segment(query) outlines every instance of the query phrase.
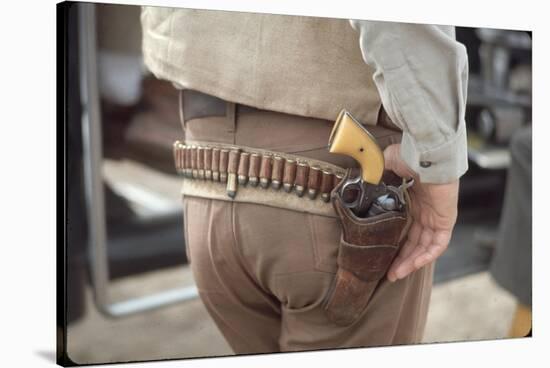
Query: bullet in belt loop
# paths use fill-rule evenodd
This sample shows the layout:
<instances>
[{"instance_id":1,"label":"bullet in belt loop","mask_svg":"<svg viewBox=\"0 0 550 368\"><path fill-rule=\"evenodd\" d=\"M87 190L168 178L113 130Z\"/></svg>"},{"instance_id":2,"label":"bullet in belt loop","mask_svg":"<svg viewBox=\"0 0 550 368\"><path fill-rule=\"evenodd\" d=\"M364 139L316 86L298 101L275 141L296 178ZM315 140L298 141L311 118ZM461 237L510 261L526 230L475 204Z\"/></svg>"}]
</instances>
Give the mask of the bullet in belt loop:
<instances>
[{"instance_id":1,"label":"bullet in belt loop","mask_svg":"<svg viewBox=\"0 0 550 368\"><path fill-rule=\"evenodd\" d=\"M330 200L330 194L332 190L334 182L333 175L332 171L329 169L327 169L322 171L321 187L320 192L321 190L321 197L324 202L329 202Z\"/></svg>"},{"instance_id":2,"label":"bullet in belt loop","mask_svg":"<svg viewBox=\"0 0 550 368\"><path fill-rule=\"evenodd\" d=\"M234 198L237 193L237 175L239 162L239 158L240 154L239 150L231 150L229 153L227 182L226 191L229 197Z\"/></svg>"},{"instance_id":3,"label":"bullet in belt loop","mask_svg":"<svg viewBox=\"0 0 550 368\"><path fill-rule=\"evenodd\" d=\"M284 167L284 160L283 158L279 156L275 156L274 158L272 170L271 183L272 188L276 190L280 189L282 183Z\"/></svg>"},{"instance_id":4,"label":"bullet in belt loop","mask_svg":"<svg viewBox=\"0 0 550 368\"><path fill-rule=\"evenodd\" d=\"M316 198L319 189L321 178L321 174L320 167L318 166L311 166L309 171L308 180L308 197L312 200Z\"/></svg>"},{"instance_id":5,"label":"bullet in belt loop","mask_svg":"<svg viewBox=\"0 0 550 368\"><path fill-rule=\"evenodd\" d=\"M259 178L261 162L261 157L258 153L254 153L250 155L250 159L248 175L248 182L250 186L255 187L257 186L259 182Z\"/></svg>"},{"instance_id":6,"label":"bullet in belt loop","mask_svg":"<svg viewBox=\"0 0 550 368\"><path fill-rule=\"evenodd\" d=\"M182 170L183 148L182 150L182 146L183 146L179 141L176 147L176 170L178 174L181 174Z\"/></svg>"},{"instance_id":7,"label":"bullet in belt loop","mask_svg":"<svg viewBox=\"0 0 550 368\"><path fill-rule=\"evenodd\" d=\"M239 185L246 185L248 180L249 163L250 159L250 154L243 151L240 155L238 170L238 181Z\"/></svg>"},{"instance_id":8,"label":"bullet in belt loop","mask_svg":"<svg viewBox=\"0 0 550 368\"><path fill-rule=\"evenodd\" d=\"M184 173L185 177L190 178L192 178L192 150L191 146L186 146L185 152L186 150L185 159L185 168Z\"/></svg>"},{"instance_id":9,"label":"bullet in belt loop","mask_svg":"<svg viewBox=\"0 0 550 368\"><path fill-rule=\"evenodd\" d=\"M180 142L179 147L179 174L182 175L184 174L185 159L186 151L186 146Z\"/></svg>"},{"instance_id":10,"label":"bullet in belt loop","mask_svg":"<svg viewBox=\"0 0 550 368\"><path fill-rule=\"evenodd\" d=\"M220 182L225 183L227 182L227 171L229 155L229 151L224 149L220 151L220 164L219 168L220 176Z\"/></svg>"},{"instance_id":11,"label":"bullet in belt loop","mask_svg":"<svg viewBox=\"0 0 550 368\"><path fill-rule=\"evenodd\" d=\"M344 174L342 173L335 173L334 176L334 183L333 187L335 187L339 185L341 181L344 177Z\"/></svg>"},{"instance_id":12,"label":"bullet in belt loop","mask_svg":"<svg viewBox=\"0 0 550 368\"><path fill-rule=\"evenodd\" d=\"M283 187L284 191L288 193L290 193L291 192L294 185L295 180L296 176L296 170L297 166L296 161L295 161L291 159L287 159L284 166Z\"/></svg>"},{"instance_id":13,"label":"bullet in belt loop","mask_svg":"<svg viewBox=\"0 0 550 368\"><path fill-rule=\"evenodd\" d=\"M182 169L182 150L182 145L179 141L176 148L176 161L177 159L176 168L177 171L179 175L180 174Z\"/></svg>"},{"instance_id":14,"label":"bullet in belt loop","mask_svg":"<svg viewBox=\"0 0 550 368\"><path fill-rule=\"evenodd\" d=\"M192 178L198 178L198 170L197 159L198 155L197 148L196 146L192 146L191 152L192 170Z\"/></svg>"},{"instance_id":15,"label":"bullet in belt loop","mask_svg":"<svg viewBox=\"0 0 550 368\"><path fill-rule=\"evenodd\" d=\"M265 189L268 188L270 179L271 177L272 166L272 162L271 155L263 155L262 158L260 170L260 184L261 188Z\"/></svg>"},{"instance_id":16,"label":"bullet in belt loop","mask_svg":"<svg viewBox=\"0 0 550 368\"><path fill-rule=\"evenodd\" d=\"M212 166L212 180L216 182L220 180L220 174L219 170L220 160L220 149L217 148L213 148L212 153L212 163L211 168Z\"/></svg>"},{"instance_id":17,"label":"bullet in belt loop","mask_svg":"<svg viewBox=\"0 0 550 368\"><path fill-rule=\"evenodd\" d=\"M210 147L205 147L204 152L204 159L205 179L207 180L211 180L212 178L212 148Z\"/></svg>"},{"instance_id":18,"label":"bullet in belt loop","mask_svg":"<svg viewBox=\"0 0 550 368\"><path fill-rule=\"evenodd\" d=\"M204 147L198 147L197 152L197 160L198 178L202 180L206 179L205 178L204 161Z\"/></svg>"},{"instance_id":19,"label":"bullet in belt loop","mask_svg":"<svg viewBox=\"0 0 550 368\"><path fill-rule=\"evenodd\" d=\"M181 176L184 172L185 160L185 152L186 154L185 146L184 144L180 142L178 151L179 151L179 173Z\"/></svg>"},{"instance_id":20,"label":"bullet in belt loop","mask_svg":"<svg viewBox=\"0 0 550 368\"><path fill-rule=\"evenodd\" d=\"M179 147L180 143L177 139L173 144L173 154L175 167L178 174L180 173L180 169L179 165L180 161L180 149Z\"/></svg>"},{"instance_id":21,"label":"bullet in belt loop","mask_svg":"<svg viewBox=\"0 0 550 368\"><path fill-rule=\"evenodd\" d=\"M307 186L308 177L309 171L309 165L305 162L300 161L297 166L295 184L295 190L298 197L302 197L304 193Z\"/></svg>"},{"instance_id":22,"label":"bullet in belt loop","mask_svg":"<svg viewBox=\"0 0 550 368\"><path fill-rule=\"evenodd\" d=\"M184 145L183 150L184 156L183 158L182 173L185 178L187 175L187 165L189 160L188 156L189 156L188 146Z\"/></svg>"}]
</instances>

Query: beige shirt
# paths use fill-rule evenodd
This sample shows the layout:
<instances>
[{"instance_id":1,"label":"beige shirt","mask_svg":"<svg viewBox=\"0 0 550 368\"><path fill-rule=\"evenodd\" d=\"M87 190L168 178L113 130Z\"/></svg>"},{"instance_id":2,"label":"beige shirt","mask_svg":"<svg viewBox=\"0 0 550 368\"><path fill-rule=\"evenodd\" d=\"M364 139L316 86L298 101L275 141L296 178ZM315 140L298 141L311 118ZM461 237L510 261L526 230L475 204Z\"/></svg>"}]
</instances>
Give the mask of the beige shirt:
<instances>
[{"instance_id":1,"label":"beige shirt","mask_svg":"<svg viewBox=\"0 0 550 368\"><path fill-rule=\"evenodd\" d=\"M456 179L467 170L466 141L464 116L467 76L467 58L464 46L455 41L453 27L362 21L349 21L338 19L172 8L144 7L141 16L143 31L143 50L145 63L157 77L169 80L184 88L193 89L235 102L269 110L330 120L335 119L340 109L346 108L364 124L376 125L379 108L382 103L390 117L404 132L401 155L423 182L442 183Z\"/></svg>"},{"instance_id":2,"label":"beige shirt","mask_svg":"<svg viewBox=\"0 0 550 368\"><path fill-rule=\"evenodd\" d=\"M297 16L172 8L144 7L141 16L143 28L143 51L145 64L157 77L169 80L184 88L195 90L233 102L267 110L334 121L341 109L345 108L364 124L376 125L381 103L379 94L372 78L374 70L365 63L358 45L360 36L351 27L348 20Z\"/></svg>"},{"instance_id":3,"label":"beige shirt","mask_svg":"<svg viewBox=\"0 0 550 368\"><path fill-rule=\"evenodd\" d=\"M375 69L373 78L378 90L384 107L393 122L404 131L401 146L401 156L412 169L418 173L422 182L433 183L446 183L458 178L466 172L468 167L465 116L468 74L468 59L465 47L455 40L454 27L444 26L353 20L350 25L360 33L360 46L365 62Z\"/></svg>"}]
</instances>

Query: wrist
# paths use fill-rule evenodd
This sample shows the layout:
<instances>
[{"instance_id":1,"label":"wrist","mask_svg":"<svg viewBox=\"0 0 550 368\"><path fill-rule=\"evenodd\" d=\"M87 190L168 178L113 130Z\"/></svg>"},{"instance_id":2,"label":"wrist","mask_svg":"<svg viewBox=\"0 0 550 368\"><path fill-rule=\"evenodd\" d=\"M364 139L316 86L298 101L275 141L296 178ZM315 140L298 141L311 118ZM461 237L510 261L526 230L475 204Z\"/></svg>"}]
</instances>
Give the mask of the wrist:
<instances>
[{"instance_id":1,"label":"wrist","mask_svg":"<svg viewBox=\"0 0 550 368\"><path fill-rule=\"evenodd\" d=\"M443 184L452 182L460 178L468 170L467 146L465 129L461 128L454 137L443 144L434 148L428 149L421 149L411 135L405 132L400 145L400 159L417 174L420 182L424 183Z\"/></svg>"}]
</instances>

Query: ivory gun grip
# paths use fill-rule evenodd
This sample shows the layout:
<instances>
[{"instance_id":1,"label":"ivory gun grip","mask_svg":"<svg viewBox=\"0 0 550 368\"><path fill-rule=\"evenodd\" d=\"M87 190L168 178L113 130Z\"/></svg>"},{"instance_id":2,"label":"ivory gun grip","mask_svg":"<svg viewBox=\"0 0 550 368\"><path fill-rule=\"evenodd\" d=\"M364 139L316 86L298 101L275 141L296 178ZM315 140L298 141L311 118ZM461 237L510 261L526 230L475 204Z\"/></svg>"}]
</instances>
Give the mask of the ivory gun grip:
<instances>
[{"instance_id":1,"label":"ivory gun grip","mask_svg":"<svg viewBox=\"0 0 550 368\"><path fill-rule=\"evenodd\" d=\"M362 125L353 118L349 112L342 110L337 118L329 139L329 152L347 155L355 159L361 165L361 174L363 181L376 185L378 185L382 177L384 169L384 158L383 153L375 139Z\"/></svg>"}]
</instances>

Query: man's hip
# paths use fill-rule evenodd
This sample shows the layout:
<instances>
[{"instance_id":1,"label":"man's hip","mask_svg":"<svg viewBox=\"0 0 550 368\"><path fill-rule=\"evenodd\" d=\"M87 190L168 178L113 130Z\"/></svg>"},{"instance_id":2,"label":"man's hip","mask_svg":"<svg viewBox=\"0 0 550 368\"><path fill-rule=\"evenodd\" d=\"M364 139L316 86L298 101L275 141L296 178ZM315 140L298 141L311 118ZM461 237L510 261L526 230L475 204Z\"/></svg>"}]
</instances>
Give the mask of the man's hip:
<instances>
[{"instance_id":1,"label":"man's hip","mask_svg":"<svg viewBox=\"0 0 550 368\"><path fill-rule=\"evenodd\" d=\"M304 117L253 108L228 102L194 91L182 91L180 100L182 122L185 134L185 141L175 146L176 161L179 170L185 177L181 194L188 196L253 203L334 217L335 213L328 201L330 192L342 177L346 169L358 166L349 156L330 154L327 147L333 121ZM381 125L367 127L382 148L400 140L401 132Z\"/></svg>"}]
</instances>

